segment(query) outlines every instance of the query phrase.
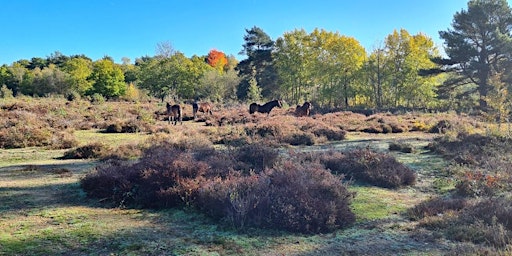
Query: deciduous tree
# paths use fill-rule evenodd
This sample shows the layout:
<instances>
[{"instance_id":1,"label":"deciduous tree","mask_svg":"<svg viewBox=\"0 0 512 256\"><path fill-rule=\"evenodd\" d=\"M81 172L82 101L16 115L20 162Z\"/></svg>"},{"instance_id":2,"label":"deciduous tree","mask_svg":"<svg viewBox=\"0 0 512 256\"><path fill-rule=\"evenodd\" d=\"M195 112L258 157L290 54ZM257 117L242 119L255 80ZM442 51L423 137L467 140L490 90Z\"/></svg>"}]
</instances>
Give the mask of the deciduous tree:
<instances>
[{"instance_id":1,"label":"deciduous tree","mask_svg":"<svg viewBox=\"0 0 512 256\"><path fill-rule=\"evenodd\" d=\"M124 75L120 67L108 58L104 58L93 63L93 70L89 78L93 83L93 87L89 90L88 94L98 93L108 98L113 98L118 97L124 94L126 89L126 85L124 81Z\"/></svg>"}]
</instances>

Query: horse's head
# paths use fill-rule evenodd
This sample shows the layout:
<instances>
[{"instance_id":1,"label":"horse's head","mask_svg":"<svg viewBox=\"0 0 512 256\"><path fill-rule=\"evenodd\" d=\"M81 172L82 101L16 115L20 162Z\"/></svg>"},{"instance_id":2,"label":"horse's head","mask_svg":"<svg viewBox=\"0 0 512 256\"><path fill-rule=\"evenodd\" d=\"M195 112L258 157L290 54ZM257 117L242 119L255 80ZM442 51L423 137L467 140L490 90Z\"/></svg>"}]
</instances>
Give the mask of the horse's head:
<instances>
[{"instance_id":1,"label":"horse's head","mask_svg":"<svg viewBox=\"0 0 512 256\"><path fill-rule=\"evenodd\" d=\"M282 104L281 100L277 100L277 102L276 106L280 108L282 108Z\"/></svg>"}]
</instances>

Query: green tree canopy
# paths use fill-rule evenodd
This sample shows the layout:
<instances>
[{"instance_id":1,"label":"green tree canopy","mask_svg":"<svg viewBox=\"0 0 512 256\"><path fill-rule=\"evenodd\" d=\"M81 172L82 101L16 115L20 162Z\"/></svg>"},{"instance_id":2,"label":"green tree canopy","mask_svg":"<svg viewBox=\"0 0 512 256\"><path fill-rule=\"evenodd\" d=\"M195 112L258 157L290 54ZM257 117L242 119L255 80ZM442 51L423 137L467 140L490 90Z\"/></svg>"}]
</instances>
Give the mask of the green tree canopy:
<instances>
[{"instance_id":1,"label":"green tree canopy","mask_svg":"<svg viewBox=\"0 0 512 256\"><path fill-rule=\"evenodd\" d=\"M452 24L452 28L445 31L440 31L440 37L445 40L446 52L448 56L448 60L444 60L438 59L437 62L444 65L444 71L449 71L457 73L461 79L454 79L449 81L445 86L455 87L471 83L477 84L474 88L466 93L478 93L479 99L479 108L486 109L488 104L486 98L489 92L493 87L490 83L490 78L497 74L502 73L511 66L511 58L510 51L512 48L511 32L512 24L512 14L511 9L506 0L469 0L467 10L462 10L454 15Z\"/></svg>"},{"instance_id":2,"label":"green tree canopy","mask_svg":"<svg viewBox=\"0 0 512 256\"><path fill-rule=\"evenodd\" d=\"M126 89L126 85L124 81L124 75L120 67L114 63L110 58L104 58L93 63L93 68L92 73L89 78L93 83L93 87L89 90L88 94L98 93L108 98L113 98L118 97L125 94Z\"/></svg>"},{"instance_id":3,"label":"green tree canopy","mask_svg":"<svg viewBox=\"0 0 512 256\"><path fill-rule=\"evenodd\" d=\"M93 68L93 64L91 60L87 58L77 57L79 58L74 58L70 60L63 64L62 70L69 74L69 78L68 82L71 90L76 92L83 96L89 91L92 90L93 82L94 81L88 80L89 76L92 74Z\"/></svg>"}]
</instances>

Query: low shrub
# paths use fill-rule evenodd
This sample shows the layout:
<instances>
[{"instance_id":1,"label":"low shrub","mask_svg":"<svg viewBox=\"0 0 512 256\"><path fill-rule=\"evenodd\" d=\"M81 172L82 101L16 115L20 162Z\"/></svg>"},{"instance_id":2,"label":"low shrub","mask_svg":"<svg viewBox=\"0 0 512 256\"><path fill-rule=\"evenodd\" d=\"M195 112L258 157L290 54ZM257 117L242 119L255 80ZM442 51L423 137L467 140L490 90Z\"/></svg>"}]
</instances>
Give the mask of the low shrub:
<instances>
[{"instance_id":1,"label":"low shrub","mask_svg":"<svg viewBox=\"0 0 512 256\"><path fill-rule=\"evenodd\" d=\"M426 217L439 215L444 213L448 211L459 211L463 209L467 204L467 200L463 198L440 197L436 197L426 201L422 202L414 207L407 211L407 215L410 219L414 220L418 220L422 219Z\"/></svg>"},{"instance_id":2,"label":"low shrub","mask_svg":"<svg viewBox=\"0 0 512 256\"><path fill-rule=\"evenodd\" d=\"M327 232L350 225L355 222L355 216L352 212L349 206L354 194L348 191L347 187L342 181L343 177L337 177L333 175L322 166L314 163L304 164L297 161L286 161L269 170L265 173L270 183L268 192L270 200L267 210L269 213L268 227L276 227L295 232L312 233Z\"/></svg>"},{"instance_id":3,"label":"low shrub","mask_svg":"<svg viewBox=\"0 0 512 256\"><path fill-rule=\"evenodd\" d=\"M63 159L80 159L99 158L108 156L112 151L112 149L108 146L104 144L99 142L95 142L90 144L73 149L65 152L62 158Z\"/></svg>"},{"instance_id":4,"label":"low shrub","mask_svg":"<svg viewBox=\"0 0 512 256\"><path fill-rule=\"evenodd\" d=\"M48 146L52 149L67 149L75 147L79 145L79 143L75 136L70 132L66 131L62 131L64 132L57 132L53 134L51 142Z\"/></svg>"},{"instance_id":5,"label":"low shrub","mask_svg":"<svg viewBox=\"0 0 512 256\"><path fill-rule=\"evenodd\" d=\"M340 141L345 139L346 137L346 131L343 130L339 128L331 127L323 127L319 128L316 128L312 131L315 136L320 137L324 137L329 141Z\"/></svg>"},{"instance_id":6,"label":"low shrub","mask_svg":"<svg viewBox=\"0 0 512 256\"><path fill-rule=\"evenodd\" d=\"M457 220L456 225L450 225L445 232L447 237L452 240L463 241L467 241L479 244L486 244L500 248L504 247L512 242L512 224L510 221L512 218L512 205L511 201L503 198L491 199L482 200L466 208L462 213Z\"/></svg>"},{"instance_id":7,"label":"low shrub","mask_svg":"<svg viewBox=\"0 0 512 256\"><path fill-rule=\"evenodd\" d=\"M405 153L412 153L414 152L414 148L411 144L407 143L399 142L391 142L389 145L389 150L392 151L399 151Z\"/></svg>"},{"instance_id":8,"label":"low shrub","mask_svg":"<svg viewBox=\"0 0 512 256\"><path fill-rule=\"evenodd\" d=\"M332 151L325 153L319 153L318 160L335 174L343 174L359 182L364 182L373 185L388 188L396 188L402 186L411 185L416 182L416 175L413 170L398 161L392 156L387 154L374 152L369 149L359 149L344 153Z\"/></svg>"},{"instance_id":9,"label":"low shrub","mask_svg":"<svg viewBox=\"0 0 512 256\"><path fill-rule=\"evenodd\" d=\"M303 145L310 146L315 144L315 137L313 134L304 132L298 132L296 133L292 133L285 136L281 139L281 141L287 144L294 145L294 146L299 145Z\"/></svg>"},{"instance_id":10,"label":"low shrub","mask_svg":"<svg viewBox=\"0 0 512 256\"><path fill-rule=\"evenodd\" d=\"M279 156L279 152L274 148L267 146L263 144L250 144L238 148L232 153L238 163L236 169L247 171L252 170L259 172L263 171L266 168L271 168L277 161Z\"/></svg>"},{"instance_id":11,"label":"low shrub","mask_svg":"<svg viewBox=\"0 0 512 256\"><path fill-rule=\"evenodd\" d=\"M311 233L328 232L351 225L356 219L349 206L354 194L348 190L345 184L341 182L342 178L331 175L323 166L315 164L302 165L298 162L284 161L263 173L246 176L231 176L225 180L217 179L209 182L200 191L198 200L201 209L214 218L227 220L238 228L248 226L265 227L303 233Z\"/></svg>"},{"instance_id":12,"label":"low shrub","mask_svg":"<svg viewBox=\"0 0 512 256\"><path fill-rule=\"evenodd\" d=\"M452 240L492 246L496 248L504 248L512 242L512 224L510 221L512 218L512 202L506 198L487 198L467 200L462 198L448 198L436 198L422 203L408 211L408 214L412 219L421 220L420 227L434 230L444 235L447 239Z\"/></svg>"},{"instance_id":13,"label":"low shrub","mask_svg":"<svg viewBox=\"0 0 512 256\"><path fill-rule=\"evenodd\" d=\"M279 161L277 151L260 145L247 146L226 151L217 151L213 149L202 149L207 151L180 149L171 144L162 143L145 150L141 158L136 163L128 164L113 160L98 167L81 180L81 185L89 197L99 198L120 206L157 208L164 207L194 207L215 219L227 221L239 229L247 226L272 228L305 233L327 232L351 225L356 219L349 206L354 195L342 181L343 177L333 175L320 164L295 160ZM243 169L249 165L254 167L253 172ZM245 161L245 167L237 164L241 161Z\"/></svg>"},{"instance_id":14,"label":"low shrub","mask_svg":"<svg viewBox=\"0 0 512 256\"><path fill-rule=\"evenodd\" d=\"M502 181L499 175L494 175L489 173L485 173L481 170L467 170L462 173L459 173L457 181L455 188L458 195L471 197L488 196L492 196L496 194L500 189L501 183L508 183L508 181Z\"/></svg>"}]
</instances>

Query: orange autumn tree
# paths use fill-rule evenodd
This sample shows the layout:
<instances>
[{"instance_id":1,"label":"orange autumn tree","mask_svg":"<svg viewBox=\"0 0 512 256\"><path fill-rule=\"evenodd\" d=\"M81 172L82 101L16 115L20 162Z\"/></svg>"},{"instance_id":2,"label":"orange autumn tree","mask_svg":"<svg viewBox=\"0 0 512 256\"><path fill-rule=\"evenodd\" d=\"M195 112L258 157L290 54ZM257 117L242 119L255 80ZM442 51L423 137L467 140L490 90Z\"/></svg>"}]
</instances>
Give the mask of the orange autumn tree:
<instances>
[{"instance_id":1,"label":"orange autumn tree","mask_svg":"<svg viewBox=\"0 0 512 256\"><path fill-rule=\"evenodd\" d=\"M207 59L207 63L211 66L220 71L223 71L225 67L228 63L228 60L223 52L212 49L208 54Z\"/></svg>"}]
</instances>

